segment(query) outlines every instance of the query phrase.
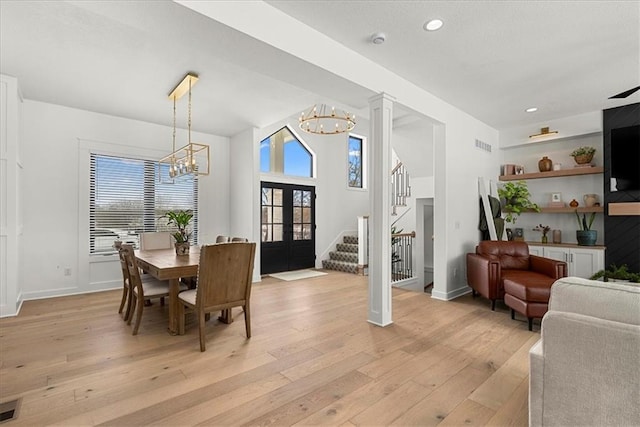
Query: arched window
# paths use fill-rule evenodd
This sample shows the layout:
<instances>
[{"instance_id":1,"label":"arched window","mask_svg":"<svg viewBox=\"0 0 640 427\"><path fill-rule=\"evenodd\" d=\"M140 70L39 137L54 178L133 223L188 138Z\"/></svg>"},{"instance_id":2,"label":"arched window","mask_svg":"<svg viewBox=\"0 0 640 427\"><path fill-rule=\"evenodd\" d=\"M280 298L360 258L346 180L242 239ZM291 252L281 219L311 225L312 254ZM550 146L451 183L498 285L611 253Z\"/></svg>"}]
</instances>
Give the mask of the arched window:
<instances>
[{"instance_id":1,"label":"arched window","mask_svg":"<svg viewBox=\"0 0 640 427\"><path fill-rule=\"evenodd\" d=\"M285 126L270 136L261 141L260 150L260 168L261 172L279 174L302 177L314 177L313 164L313 153Z\"/></svg>"}]
</instances>

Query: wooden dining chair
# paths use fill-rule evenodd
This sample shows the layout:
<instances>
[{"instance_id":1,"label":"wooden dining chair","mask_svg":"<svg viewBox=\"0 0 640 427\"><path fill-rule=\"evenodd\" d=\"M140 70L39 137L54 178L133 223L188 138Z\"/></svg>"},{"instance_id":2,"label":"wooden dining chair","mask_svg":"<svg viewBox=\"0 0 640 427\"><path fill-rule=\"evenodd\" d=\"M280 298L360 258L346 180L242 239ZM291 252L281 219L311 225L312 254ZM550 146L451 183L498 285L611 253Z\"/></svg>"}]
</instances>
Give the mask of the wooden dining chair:
<instances>
[{"instance_id":1,"label":"wooden dining chair","mask_svg":"<svg viewBox=\"0 0 640 427\"><path fill-rule=\"evenodd\" d=\"M169 282L159 280L149 276L142 280L134 252L133 246L126 244L122 244L121 251L125 260L129 276L130 290L130 299L131 311L127 319L127 324L131 324L134 314L136 318L133 329L132 334L137 335L141 320L144 307L144 300L149 299L169 297ZM186 285L180 284L180 290L187 290Z\"/></svg>"},{"instance_id":2,"label":"wooden dining chair","mask_svg":"<svg viewBox=\"0 0 640 427\"><path fill-rule=\"evenodd\" d=\"M250 299L256 243L238 242L236 243L206 245L201 248L198 276L198 285L196 289L183 292L178 295L178 322L179 334L184 334L185 328L185 307L193 310L196 314L199 330L200 350L205 352L205 315L214 311L227 310L229 317L231 308L241 306L244 312L245 324L247 338L251 338L250 313Z\"/></svg>"},{"instance_id":3,"label":"wooden dining chair","mask_svg":"<svg viewBox=\"0 0 640 427\"><path fill-rule=\"evenodd\" d=\"M231 238L228 236L218 235L216 238L216 243L226 243L231 241Z\"/></svg>"},{"instance_id":4,"label":"wooden dining chair","mask_svg":"<svg viewBox=\"0 0 640 427\"><path fill-rule=\"evenodd\" d=\"M129 319L131 308L131 290L128 269L126 258L121 246L120 246L118 250L119 257L120 263L123 279L123 290L122 297L118 313L123 313L124 308L126 303L126 310L122 320L126 321Z\"/></svg>"},{"instance_id":5,"label":"wooden dining chair","mask_svg":"<svg viewBox=\"0 0 640 427\"><path fill-rule=\"evenodd\" d=\"M140 250L169 249L173 247L173 241L171 235L171 233L167 231L168 232L145 232L139 234L140 244Z\"/></svg>"},{"instance_id":6,"label":"wooden dining chair","mask_svg":"<svg viewBox=\"0 0 640 427\"><path fill-rule=\"evenodd\" d=\"M231 237L231 242L248 242L248 239L243 237L233 237L232 239Z\"/></svg>"}]
</instances>

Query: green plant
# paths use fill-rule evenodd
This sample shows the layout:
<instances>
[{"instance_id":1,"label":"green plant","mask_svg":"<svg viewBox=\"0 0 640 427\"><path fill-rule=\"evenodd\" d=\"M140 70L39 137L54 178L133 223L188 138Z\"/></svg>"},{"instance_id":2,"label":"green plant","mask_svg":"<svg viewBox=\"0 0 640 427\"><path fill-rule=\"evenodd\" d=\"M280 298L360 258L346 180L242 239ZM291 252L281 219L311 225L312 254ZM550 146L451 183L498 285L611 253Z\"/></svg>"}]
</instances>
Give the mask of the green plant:
<instances>
[{"instance_id":1,"label":"green plant","mask_svg":"<svg viewBox=\"0 0 640 427\"><path fill-rule=\"evenodd\" d=\"M570 155L570 156L574 157L582 155L591 155L595 153L596 149L592 147L583 146L583 147L576 148Z\"/></svg>"},{"instance_id":2,"label":"green plant","mask_svg":"<svg viewBox=\"0 0 640 427\"><path fill-rule=\"evenodd\" d=\"M640 283L640 273L634 273L628 271L628 267L625 263L618 267L616 264L611 264L607 269L598 271L594 275L589 278L592 280L596 280L600 278L604 278L605 283L609 279L624 280L628 280L631 282Z\"/></svg>"},{"instance_id":3,"label":"green plant","mask_svg":"<svg viewBox=\"0 0 640 427\"><path fill-rule=\"evenodd\" d=\"M171 233L177 243L183 243L188 242L191 233L186 230L190 222L194 215L191 211L179 210L181 211L168 211L163 217L167 218L167 225L176 227L178 231Z\"/></svg>"},{"instance_id":4,"label":"green plant","mask_svg":"<svg viewBox=\"0 0 640 427\"><path fill-rule=\"evenodd\" d=\"M528 199L532 196L531 195L528 189L526 182L521 180L522 181L508 182L502 187L498 189L499 196L505 200L505 204L504 209L506 213L505 221L515 223L519 215L526 210L532 210L536 212L540 212L539 206Z\"/></svg>"},{"instance_id":5,"label":"green plant","mask_svg":"<svg viewBox=\"0 0 640 427\"><path fill-rule=\"evenodd\" d=\"M578 223L579 227L578 229L581 230L591 230L591 227L595 217L596 212L592 212L587 223L586 214L583 214L582 219L580 217L578 213L577 209L574 211L577 218Z\"/></svg>"}]
</instances>

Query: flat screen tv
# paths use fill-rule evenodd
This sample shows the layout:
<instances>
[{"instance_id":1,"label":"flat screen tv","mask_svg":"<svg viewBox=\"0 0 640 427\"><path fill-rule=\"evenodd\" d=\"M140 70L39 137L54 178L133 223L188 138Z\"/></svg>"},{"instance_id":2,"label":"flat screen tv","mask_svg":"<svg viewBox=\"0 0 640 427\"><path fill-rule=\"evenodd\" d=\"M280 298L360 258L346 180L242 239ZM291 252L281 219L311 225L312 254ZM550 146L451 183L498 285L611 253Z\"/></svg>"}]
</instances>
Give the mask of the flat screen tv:
<instances>
[{"instance_id":1,"label":"flat screen tv","mask_svg":"<svg viewBox=\"0 0 640 427\"><path fill-rule=\"evenodd\" d=\"M640 191L640 125L611 129L611 147L610 151L611 165L611 191Z\"/></svg>"}]
</instances>

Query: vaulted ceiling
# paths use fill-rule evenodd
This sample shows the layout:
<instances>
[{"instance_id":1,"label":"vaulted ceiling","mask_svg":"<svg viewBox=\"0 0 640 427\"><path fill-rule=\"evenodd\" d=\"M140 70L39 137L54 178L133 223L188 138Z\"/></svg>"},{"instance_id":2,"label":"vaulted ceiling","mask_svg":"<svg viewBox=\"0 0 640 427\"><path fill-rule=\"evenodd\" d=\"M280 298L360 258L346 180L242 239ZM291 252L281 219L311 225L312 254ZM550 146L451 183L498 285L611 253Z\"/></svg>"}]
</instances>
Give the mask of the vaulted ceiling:
<instances>
[{"instance_id":1,"label":"vaulted ceiling","mask_svg":"<svg viewBox=\"0 0 640 427\"><path fill-rule=\"evenodd\" d=\"M197 72L201 78L193 92L193 129L229 137L251 126L263 127L299 111L320 100L335 103L363 115L367 115L367 99L374 94L354 81L344 79L171 1L104 2L100 1L0 1L0 72L17 77L25 98L156 123L172 125L172 106L166 95L188 70ZM306 31L318 31L407 80L495 128L504 129L618 106L640 101L640 91L624 99L609 100L610 96L640 85L640 1L334 1L266 1L271 6L306 24ZM425 32L422 24L434 17L444 20L444 26L436 32ZM387 40L380 45L371 43L371 35L383 31ZM524 113L525 108L537 106L537 113ZM186 116L186 107L178 112ZM291 37L305 36L292 32Z\"/></svg>"}]
</instances>

